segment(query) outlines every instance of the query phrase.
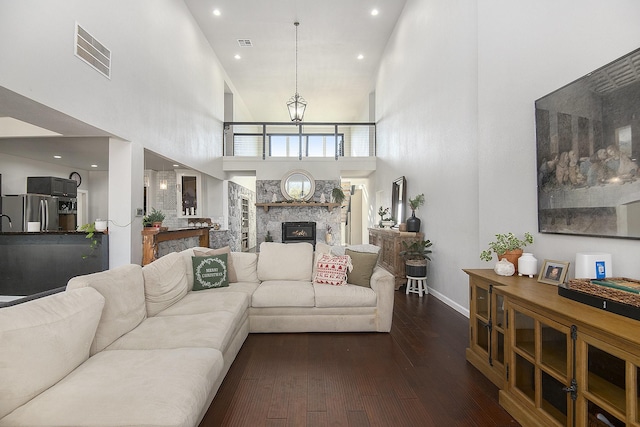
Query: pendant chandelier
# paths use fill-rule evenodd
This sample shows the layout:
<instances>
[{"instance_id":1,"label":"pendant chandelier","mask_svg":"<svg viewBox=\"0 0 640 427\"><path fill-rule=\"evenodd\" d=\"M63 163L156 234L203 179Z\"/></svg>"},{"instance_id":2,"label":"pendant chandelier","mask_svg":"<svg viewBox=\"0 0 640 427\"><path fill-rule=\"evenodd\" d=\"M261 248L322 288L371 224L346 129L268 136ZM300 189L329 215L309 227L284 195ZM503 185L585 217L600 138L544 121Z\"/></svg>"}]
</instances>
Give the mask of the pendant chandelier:
<instances>
[{"instance_id":1,"label":"pendant chandelier","mask_svg":"<svg viewBox=\"0 0 640 427\"><path fill-rule=\"evenodd\" d=\"M294 22L295 30L295 94L291 97L287 103L287 107L290 115L291 121L296 122L302 122L307 103L298 93L297 79L298 69L297 65L298 63L298 31L299 22Z\"/></svg>"}]
</instances>

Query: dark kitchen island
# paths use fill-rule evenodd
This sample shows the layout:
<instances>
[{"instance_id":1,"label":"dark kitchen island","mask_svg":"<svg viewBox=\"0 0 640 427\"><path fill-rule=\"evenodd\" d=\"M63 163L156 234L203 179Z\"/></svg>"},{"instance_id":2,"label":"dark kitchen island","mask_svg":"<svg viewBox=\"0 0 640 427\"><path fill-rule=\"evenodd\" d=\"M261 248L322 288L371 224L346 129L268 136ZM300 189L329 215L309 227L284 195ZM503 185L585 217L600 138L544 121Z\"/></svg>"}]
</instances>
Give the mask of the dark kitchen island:
<instances>
[{"instance_id":1,"label":"dark kitchen island","mask_svg":"<svg viewBox=\"0 0 640 427\"><path fill-rule=\"evenodd\" d=\"M68 231L50 232L28 232L0 233L0 295L25 296L65 286L70 278L81 275L107 270L109 266L108 246L108 233L94 233L99 245L94 249L90 249L90 240L86 238L86 233Z\"/></svg>"}]
</instances>

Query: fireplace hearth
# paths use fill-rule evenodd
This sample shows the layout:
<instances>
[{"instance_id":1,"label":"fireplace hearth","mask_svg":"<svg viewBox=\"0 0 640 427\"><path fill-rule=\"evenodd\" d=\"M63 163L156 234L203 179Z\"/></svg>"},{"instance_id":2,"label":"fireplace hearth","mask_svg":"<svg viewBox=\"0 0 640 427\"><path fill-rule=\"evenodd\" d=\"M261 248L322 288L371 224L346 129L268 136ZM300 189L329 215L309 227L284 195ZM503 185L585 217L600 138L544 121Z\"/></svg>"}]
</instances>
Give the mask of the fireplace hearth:
<instances>
[{"instance_id":1,"label":"fireplace hearth","mask_svg":"<svg viewBox=\"0 0 640 427\"><path fill-rule=\"evenodd\" d=\"M312 244L315 249L316 237L316 222L282 222L282 242L284 243L307 242Z\"/></svg>"}]
</instances>

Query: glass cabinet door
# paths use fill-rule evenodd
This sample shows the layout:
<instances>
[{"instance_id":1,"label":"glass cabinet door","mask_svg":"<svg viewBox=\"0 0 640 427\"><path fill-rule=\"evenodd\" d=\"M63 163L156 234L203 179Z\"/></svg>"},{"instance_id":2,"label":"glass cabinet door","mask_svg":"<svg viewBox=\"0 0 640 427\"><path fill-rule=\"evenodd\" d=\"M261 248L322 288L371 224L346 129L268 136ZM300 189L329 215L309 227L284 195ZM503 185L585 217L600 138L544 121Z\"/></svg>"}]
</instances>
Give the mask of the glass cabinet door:
<instances>
[{"instance_id":1,"label":"glass cabinet door","mask_svg":"<svg viewBox=\"0 0 640 427\"><path fill-rule=\"evenodd\" d=\"M511 311L513 325L510 337L512 341L511 374L509 381L510 386L531 408L536 410L541 418L549 420L552 424L567 425L568 420L573 417L573 407L570 393L566 390L570 385L574 374L569 368L573 362L573 342L571 336L571 328L514 305Z\"/></svg>"},{"instance_id":2,"label":"glass cabinet door","mask_svg":"<svg viewBox=\"0 0 640 427\"><path fill-rule=\"evenodd\" d=\"M504 296L500 294L495 294L495 303L493 309L494 313L492 314L494 333L494 341L492 347L493 352L492 356L493 360L502 365L504 365L505 357L504 353L506 321L504 302Z\"/></svg>"},{"instance_id":3,"label":"glass cabinet door","mask_svg":"<svg viewBox=\"0 0 640 427\"><path fill-rule=\"evenodd\" d=\"M475 305L475 345L479 347L488 353L489 349L489 332L488 328L490 308L490 299L489 290L479 286L475 286L475 293L474 297Z\"/></svg>"},{"instance_id":4,"label":"glass cabinet door","mask_svg":"<svg viewBox=\"0 0 640 427\"><path fill-rule=\"evenodd\" d=\"M582 421L594 425L622 426L629 425L640 425L640 416L638 412L638 404L640 397L638 389L639 363L639 355L631 354L586 335L580 335L581 347L586 357L586 362L582 368L582 390L580 402L581 412L587 419Z\"/></svg>"}]
</instances>

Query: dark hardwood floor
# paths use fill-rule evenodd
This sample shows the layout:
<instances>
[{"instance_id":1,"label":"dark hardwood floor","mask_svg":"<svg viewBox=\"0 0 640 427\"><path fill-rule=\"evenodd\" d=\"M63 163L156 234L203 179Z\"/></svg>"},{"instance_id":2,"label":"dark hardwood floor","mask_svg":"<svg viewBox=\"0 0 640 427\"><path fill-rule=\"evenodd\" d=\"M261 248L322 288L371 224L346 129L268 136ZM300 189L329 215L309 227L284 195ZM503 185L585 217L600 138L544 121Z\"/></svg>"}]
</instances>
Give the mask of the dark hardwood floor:
<instances>
[{"instance_id":1,"label":"dark hardwood floor","mask_svg":"<svg viewBox=\"0 0 640 427\"><path fill-rule=\"evenodd\" d=\"M250 334L227 375L201 426L490 426L515 426L519 425L498 405L498 389L464 359L468 340L468 320L433 296L406 295L401 291L396 292L392 333Z\"/></svg>"}]
</instances>

